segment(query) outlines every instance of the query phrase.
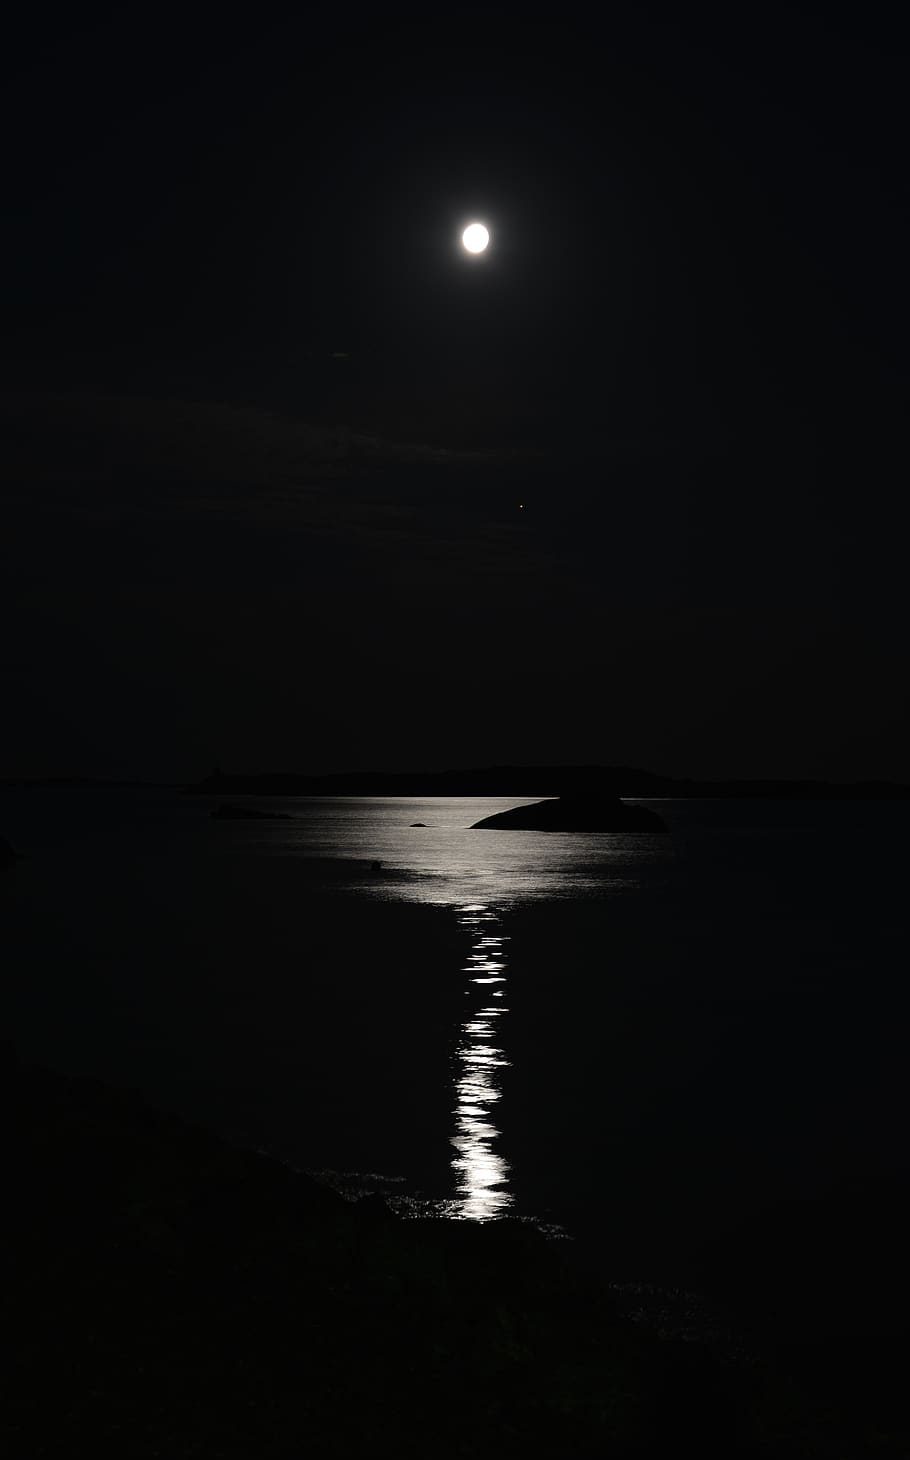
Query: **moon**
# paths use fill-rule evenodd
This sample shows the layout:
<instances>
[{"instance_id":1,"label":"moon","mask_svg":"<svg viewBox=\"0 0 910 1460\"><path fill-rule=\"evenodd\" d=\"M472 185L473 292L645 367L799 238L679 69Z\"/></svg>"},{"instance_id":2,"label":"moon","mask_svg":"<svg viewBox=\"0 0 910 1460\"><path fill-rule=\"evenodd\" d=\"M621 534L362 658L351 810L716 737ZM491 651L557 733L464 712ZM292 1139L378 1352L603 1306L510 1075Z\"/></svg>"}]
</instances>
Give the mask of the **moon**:
<instances>
[{"instance_id":1,"label":"moon","mask_svg":"<svg viewBox=\"0 0 910 1460\"><path fill-rule=\"evenodd\" d=\"M462 244L467 251L472 254L479 254L486 250L490 240L489 231L485 225L479 222L471 222L464 230L462 234Z\"/></svg>"}]
</instances>

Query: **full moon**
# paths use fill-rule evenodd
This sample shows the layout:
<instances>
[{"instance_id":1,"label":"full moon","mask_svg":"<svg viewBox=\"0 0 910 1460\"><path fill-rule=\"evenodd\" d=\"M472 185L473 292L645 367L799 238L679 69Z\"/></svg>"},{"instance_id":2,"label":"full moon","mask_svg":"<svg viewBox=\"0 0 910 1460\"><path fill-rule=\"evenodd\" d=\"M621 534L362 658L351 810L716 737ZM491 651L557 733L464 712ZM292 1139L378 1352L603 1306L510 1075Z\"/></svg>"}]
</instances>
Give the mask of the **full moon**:
<instances>
[{"instance_id":1,"label":"full moon","mask_svg":"<svg viewBox=\"0 0 910 1460\"><path fill-rule=\"evenodd\" d=\"M475 254L481 253L487 248L490 238L489 230L481 223L473 222L464 229L462 236L463 247L470 253Z\"/></svg>"}]
</instances>

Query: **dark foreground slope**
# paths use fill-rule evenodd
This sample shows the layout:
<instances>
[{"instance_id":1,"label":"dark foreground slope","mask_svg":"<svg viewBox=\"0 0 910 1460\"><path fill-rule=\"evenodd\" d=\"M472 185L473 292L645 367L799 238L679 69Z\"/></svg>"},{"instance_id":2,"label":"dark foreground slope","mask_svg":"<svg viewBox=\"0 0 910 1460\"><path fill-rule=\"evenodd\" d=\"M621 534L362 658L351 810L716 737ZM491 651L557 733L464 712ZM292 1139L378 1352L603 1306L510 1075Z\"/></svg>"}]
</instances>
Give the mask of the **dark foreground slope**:
<instances>
[{"instance_id":1,"label":"dark foreground slope","mask_svg":"<svg viewBox=\"0 0 910 1460\"><path fill-rule=\"evenodd\" d=\"M3 1394L2 1422L9 1452L21 1457L89 1452L141 1456L442 1455L678 1453L690 1447L699 1453L905 1453L874 1414L849 1417L831 1399L811 1403L772 1365L705 1338L667 1339L634 1323L570 1241L548 1242L524 1224L397 1220L375 1198L353 1205L266 1157L244 1152L103 1087L14 1068L6 1071L5 1107L12 1117L3 1278L16 1355Z\"/></svg>"}]
</instances>

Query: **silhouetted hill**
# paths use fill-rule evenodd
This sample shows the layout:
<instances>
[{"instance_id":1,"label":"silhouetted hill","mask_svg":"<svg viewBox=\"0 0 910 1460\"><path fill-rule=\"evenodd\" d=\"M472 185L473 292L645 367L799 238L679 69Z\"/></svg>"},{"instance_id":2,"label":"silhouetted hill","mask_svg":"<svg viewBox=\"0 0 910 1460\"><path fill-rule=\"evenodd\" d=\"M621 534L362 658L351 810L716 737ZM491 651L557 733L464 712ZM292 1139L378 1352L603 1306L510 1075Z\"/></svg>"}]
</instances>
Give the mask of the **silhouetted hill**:
<instances>
[{"instance_id":1,"label":"silhouetted hill","mask_svg":"<svg viewBox=\"0 0 910 1460\"><path fill-rule=\"evenodd\" d=\"M437 772L395 771L342 772L325 775L310 775L292 772L225 774L219 771L185 788L189 793L273 796L306 795L430 795L601 796L651 798L694 797L818 799L905 799L910 797L910 786L881 781L842 783L801 780L741 780L719 781L670 778L640 768L585 766L505 766L468 769L453 769Z\"/></svg>"}]
</instances>

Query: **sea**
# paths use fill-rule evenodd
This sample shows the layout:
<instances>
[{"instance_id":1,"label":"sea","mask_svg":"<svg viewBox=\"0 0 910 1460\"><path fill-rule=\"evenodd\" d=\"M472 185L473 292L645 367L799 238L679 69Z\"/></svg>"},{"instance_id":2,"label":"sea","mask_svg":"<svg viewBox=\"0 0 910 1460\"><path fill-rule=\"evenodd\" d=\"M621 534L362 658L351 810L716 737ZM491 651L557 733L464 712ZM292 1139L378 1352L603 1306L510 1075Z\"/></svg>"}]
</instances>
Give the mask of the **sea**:
<instances>
[{"instance_id":1,"label":"sea","mask_svg":"<svg viewBox=\"0 0 910 1460\"><path fill-rule=\"evenodd\" d=\"M481 817L538 798L531 784L526 797L241 798L269 820L213 819L219 801L170 788L7 788L0 793L0 831L21 855L0 880L3 1039L19 1059L102 1080L315 1175L353 1200L378 1192L405 1218L442 1214L474 1223L514 1217L595 1249L619 1284L672 1284L787 1309L793 1324L817 1321L877 1324L907 1286L902 1256L907 1211L908 1013L906 802L678 800L644 801L667 822L668 835L566 835L472 829Z\"/></svg>"}]
</instances>

